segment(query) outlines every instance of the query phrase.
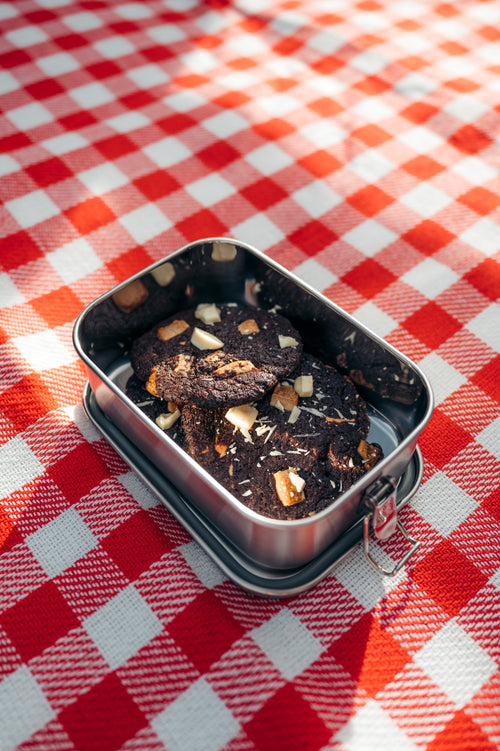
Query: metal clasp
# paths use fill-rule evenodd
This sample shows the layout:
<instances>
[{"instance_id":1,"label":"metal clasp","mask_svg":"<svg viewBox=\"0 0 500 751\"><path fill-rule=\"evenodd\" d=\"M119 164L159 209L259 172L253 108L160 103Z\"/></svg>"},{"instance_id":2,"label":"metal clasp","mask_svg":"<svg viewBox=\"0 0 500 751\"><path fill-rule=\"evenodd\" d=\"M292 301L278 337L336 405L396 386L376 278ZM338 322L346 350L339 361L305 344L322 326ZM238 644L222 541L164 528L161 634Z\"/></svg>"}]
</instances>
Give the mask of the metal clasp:
<instances>
[{"instance_id":1,"label":"metal clasp","mask_svg":"<svg viewBox=\"0 0 500 751\"><path fill-rule=\"evenodd\" d=\"M379 572L387 576L395 576L421 545L421 541L414 540L407 532L398 518L396 499L396 482L391 478L381 477L366 490L364 501L367 511L364 517L364 549L366 558ZM370 526L378 540L386 540L398 529L412 547L395 565L392 569L388 570L375 561L370 552Z\"/></svg>"}]
</instances>

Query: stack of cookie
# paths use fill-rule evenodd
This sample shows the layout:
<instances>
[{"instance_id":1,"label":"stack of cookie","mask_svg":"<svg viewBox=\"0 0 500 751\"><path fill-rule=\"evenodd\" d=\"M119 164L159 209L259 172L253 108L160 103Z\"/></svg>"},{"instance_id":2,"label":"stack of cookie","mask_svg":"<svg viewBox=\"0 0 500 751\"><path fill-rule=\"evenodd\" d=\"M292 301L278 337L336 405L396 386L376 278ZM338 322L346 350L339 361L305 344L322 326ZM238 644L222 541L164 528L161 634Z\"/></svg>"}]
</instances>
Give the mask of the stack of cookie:
<instances>
[{"instance_id":1,"label":"stack of cookie","mask_svg":"<svg viewBox=\"0 0 500 751\"><path fill-rule=\"evenodd\" d=\"M366 441L370 424L365 403L350 380L316 357L305 352L300 335L286 318L273 311L228 304L204 303L194 309L182 311L161 322L133 342L130 357L134 373L126 387L129 398L240 501L260 514L277 519L298 519L317 513L347 489L381 458L381 447Z\"/></svg>"}]
</instances>

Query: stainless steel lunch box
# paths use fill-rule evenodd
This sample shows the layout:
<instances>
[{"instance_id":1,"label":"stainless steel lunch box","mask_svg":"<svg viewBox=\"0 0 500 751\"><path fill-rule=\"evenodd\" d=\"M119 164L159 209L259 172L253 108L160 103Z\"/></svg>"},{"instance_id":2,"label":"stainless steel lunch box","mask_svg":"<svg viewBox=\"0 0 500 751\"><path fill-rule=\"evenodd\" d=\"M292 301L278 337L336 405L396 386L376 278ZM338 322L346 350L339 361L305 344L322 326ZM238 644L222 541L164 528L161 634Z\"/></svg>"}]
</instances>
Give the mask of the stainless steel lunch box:
<instances>
[{"instance_id":1,"label":"stainless steel lunch box","mask_svg":"<svg viewBox=\"0 0 500 751\"><path fill-rule=\"evenodd\" d=\"M211 541L196 532L182 513L183 504L217 537L217 544L231 550L238 559L238 565L275 580L314 565L356 527L364 537L366 554L374 562L368 546L371 533L384 540L398 527L412 547L388 573L394 575L419 545L407 536L397 517L397 509L414 494L422 477L421 456L417 446L418 436L429 420L433 409L432 391L426 377L416 365L329 300L257 250L244 243L227 238L208 238L186 245L106 293L85 308L76 321L73 334L75 348L85 364L89 380L83 400L89 416L120 453L166 503L163 479L176 495L175 514L210 553ZM352 377L367 404L372 426L367 440L381 444L385 457L348 490L333 500L330 506L312 517L291 521L279 521L261 516L243 505L138 408L125 394L125 385L131 373L128 351L132 338L174 312L193 307L202 302L233 303L277 309L292 322L303 338L305 348ZM407 487L409 467L413 478ZM225 564L218 553L216 561Z\"/></svg>"}]
</instances>

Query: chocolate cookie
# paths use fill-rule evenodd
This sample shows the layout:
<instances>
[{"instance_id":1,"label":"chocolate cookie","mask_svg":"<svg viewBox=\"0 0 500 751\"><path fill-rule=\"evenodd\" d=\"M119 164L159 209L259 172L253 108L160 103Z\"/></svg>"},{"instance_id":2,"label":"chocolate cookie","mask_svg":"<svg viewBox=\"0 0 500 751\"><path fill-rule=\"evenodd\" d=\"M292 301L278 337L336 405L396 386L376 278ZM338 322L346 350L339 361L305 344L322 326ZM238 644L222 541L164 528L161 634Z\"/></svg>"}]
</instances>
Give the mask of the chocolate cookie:
<instances>
[{"instance_id":1,"label":"chocolate cookie","mask_svg":"<svg viewBox=\"0 0 500 751\"><path fill-rule=\"evenodd\" d=\"M167 402L160 398L151 395L145 388L144 384L133 374L127 381L125 390L126 396L148 417L163 430L183 449L188 450L182 426L180 411L175 404Z\"/></svg>"},{"instance_id":2,"label":"chocolate cookie","mask_svg":"<svg viewBox=\"0 0 500 751\"><path fill-rule=\"evenodd\" d=\"M182 311L162 322L133 342L130 355L132 367L140 380L148 383L148 390L155 395L180 404L190 404L206 408L244 404L259 398L296 367L302 351L302 345L299 334L287 320L278 314L254 308L223 305L206 304L190 310Z\"/></svg>"}]
</instances>

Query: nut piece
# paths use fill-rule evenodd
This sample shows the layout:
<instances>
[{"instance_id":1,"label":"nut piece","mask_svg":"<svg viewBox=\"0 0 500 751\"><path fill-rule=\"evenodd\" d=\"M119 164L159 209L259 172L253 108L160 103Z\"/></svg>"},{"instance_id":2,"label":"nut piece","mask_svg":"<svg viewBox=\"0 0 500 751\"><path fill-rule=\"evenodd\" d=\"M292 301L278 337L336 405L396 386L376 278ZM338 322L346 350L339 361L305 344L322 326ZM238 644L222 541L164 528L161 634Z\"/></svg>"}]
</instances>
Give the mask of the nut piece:
<instances>
[{"instance_id":1,"label":"nut piece","mask_svg":"<svg viewBox=\"0 0 500 751\"><path fill-rule=\"evenodd\" d=\"M313 395L313 375L302 375L295 379L294 384L294 388L297 393L301 397L309 397Z\"/></svg>"},{"instance_id":2,"label":"nut piece","mask_svg":"<svg viewBox=\"0 0 500 751\"><path fill-rule=\"evenodd\" d=\"M179 335L189 328L189 324L184 320L180 319L181 320L175 320L167 326L161 327L158 330L157 334L159 339L163 341L168 341L174 337Z\"/></svg>"},{"instance_id":3,"label":"nut piece","mask_svg":"<svg viewBox=\"0 0 500 751\"><path fill-rule=\"evenodd\" d=\"M187 375L191 368L192 362L192 358L188 357L181 353L176 357L177 363L173 372Z\"/></svg>"},{"instance_id":4,"label":"nut piece","mask_svg":"<svg viewBox=\"0 0 500 751\"><path fill-rule=\"evenodd\" d=\"M202 350L214 350L219 349L224 346L224 343L217 337L195 326L191 339L191 343L199 349Z\"/></svg>"},{"instance_id":5,"label":"nut piece","mask_svg":"<svg viewBox=\"0 0 500 751\"><path fill-rule=\"evenodd\" d=\"M173 264L170 262L165 262L165 263L157 267L151 271L151 274L159 286L168 286L174 278L176 273Z\"/></svg>"},{"instance_id":6,"label":"nut piece","mask_svg":"<svg viewBox=\"0 0 500 751\"><path fill-rule=\"evenodd\" d=\"M224 377L231 377L248 372L257 371L257 369L251 361L245 360L236 360L228 363L216 369L212 374L213 376Z\"/></svg>"},{"instance_id":7,"label":"nut piece","mask_svg":"<svg viewBox=\"0 0 500 751\"><path fill-rule=\"evenodd\" d=\"M148 297L148 291L141 280L135 280L112 295L112 299L120 310L125 313L129 313L143 303Z\"/></svg>"},{"instance_id":8,"label":"nut piece","mask_svg":"<svg viewBox=\"0 0 500 751\"><path fill-rule=\"evenodd\" d=\"M180 416L180 411L177 409L176 411L167 413L163 413L158 416L155 421L158 426L163 430L167 430L177 421Z\"/></svg>"},{"instance_id":9,"label":"nut piece","mask_svg":"<svg viewBox=\"0 0 500 751\"><path fill-rule=\"evenodd\" d=\"M250 404L246 404L230 408L225 414L225 418L242 432L248 432L256 420L258 414L258 410Z\"/></svg>"},{"instance_id":10,"label":"nut piece","mask_svg":"<svg viewBox=\"0 0 500 751\"><path fill-rule=\"evenodd\" d=\"M279 499L284 506L291 506L303 501L305 497L303 490L305 485L305 481L297 475L297 470L290 468L288 469L279 471L273 474L277 494Z\"/></svg>"},{"instance_id":11,"label":"nut piece","mask_svg":"<svg viewBox=\"0 0 500 751\"><path fill-rule=\"evenodd\" d=\"M195 313L195 317L201 320L206 324L210 324L221 321L220 313L220 309L216 307L215 303L202 303L197 306Z\"/></svg>"},{"instance_id":12,"label":"nut piece","mask_svg":"<svg viewBox=\"0 0 500 751\"><path fill-rule=\"evenodd\" d=\"M236 256L237 252L235 247L232 243L216 241L213 245L212 258L215 261L229 261L233 260Z\"/></svg>"},{"instance_id":13,"label":"nut piece","mask_svg":"<svg viewBox=\"0 0 500 751\"><path fill-rule=\"evenodd\" d=\"M260 330L258 325L255 319L247 319L239 324L238 327L239 332L243 335L249 335L253 333L258 333Z\"/></svg>"},{"instance_id":14,"label":"nut piece","mask_svg":"<svg viewBox=\"0 0 500 751\"><path fill-rule=\"evenodd\" d=\"M284 383L276 385L271 395L270 402L271 406L276 407L279 401L284 410L291 412L298 402L298 395L294 388L291 385Z\"/></svg>"},{"instance_id":15,"label":"nut piece","mask_svg":"<svg viewBox=\"0 0 500 751\"><path fill-rule=\"evenodd\" d=\"M359 444L357 449L358 453L362 458L365 465L366 470L371 469L376 463L380 457L381 453L381 449L376 445L368 443L366 440L362 439Z\"/></svg>"},{"instance_id":16,"label":"nut piece","mask_svg":"<svg viewBox=\"0 0 500 751\"><path fill-rule=\"evenodd\" d=\"M145 387L148 392L155 397L159 397L159 394L157 390L156 383L156 377L157 371L155 367L151 371L150 375Z\"/></svg>"},{"instance_id":17,"label":"nut piece","mask_svg":"<svg viewBox=\"0 0 500 751\"><path fill-rule=\"evenodd\" d=\"M299 342L294 338L289 336L279 335L278 338L279 338L279 342L280 348L286 348L291 347L295 348L298 346Z\"/></svg>"}]
</instances>

